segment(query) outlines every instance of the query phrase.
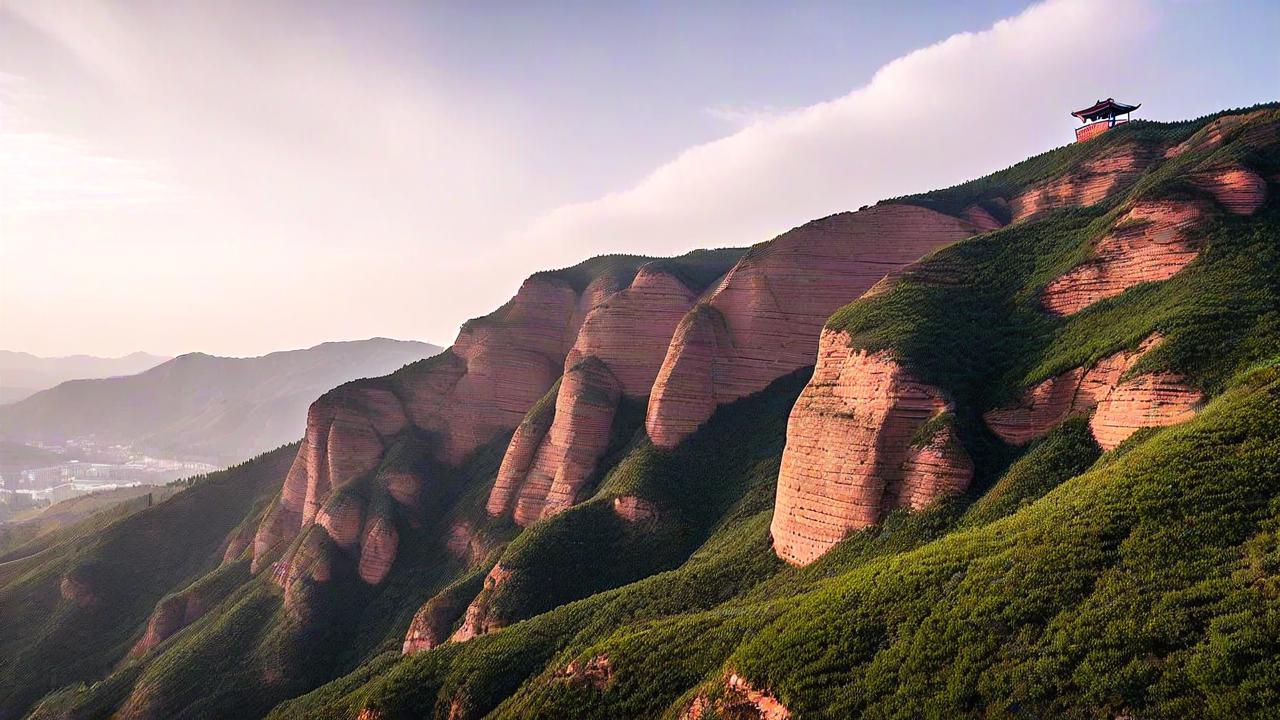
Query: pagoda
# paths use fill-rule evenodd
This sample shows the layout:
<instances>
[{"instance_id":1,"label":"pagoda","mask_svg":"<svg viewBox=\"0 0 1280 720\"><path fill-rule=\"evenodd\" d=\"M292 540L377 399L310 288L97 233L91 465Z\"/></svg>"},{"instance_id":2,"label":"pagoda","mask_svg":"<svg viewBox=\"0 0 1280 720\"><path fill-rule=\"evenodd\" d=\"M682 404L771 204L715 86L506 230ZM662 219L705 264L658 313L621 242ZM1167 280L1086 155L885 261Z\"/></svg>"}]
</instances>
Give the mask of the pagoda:
<instances>
[{"instance_id":1,"label":"pagoda","mask_svg":"<svg viewBox=\"0 0 1280 720\"><path fill-rule=\"evenodd\" d=\"M1115 126L1129 121L1129 114L1140 107L1141 103L1137 105L1129 105L1115 101L1112 97L1105 100L1099 100L1093 105L1084 109L1072 112L1072 116L1079 118L1084 125L1075 130L1077 142L1088 140Z\"/></svg>"}]
</instances>

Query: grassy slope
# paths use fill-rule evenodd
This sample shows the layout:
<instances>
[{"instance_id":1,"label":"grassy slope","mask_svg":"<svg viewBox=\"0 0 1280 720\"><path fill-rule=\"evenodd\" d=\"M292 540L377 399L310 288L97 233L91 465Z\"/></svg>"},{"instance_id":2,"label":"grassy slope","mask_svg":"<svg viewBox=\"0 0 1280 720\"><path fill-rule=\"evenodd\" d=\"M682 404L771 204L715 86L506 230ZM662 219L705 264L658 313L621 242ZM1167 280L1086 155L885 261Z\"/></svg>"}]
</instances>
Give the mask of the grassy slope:
<instances>
[{"instance_id":1,"label":"grassy slope","mask_svg":"<svg viewBox=\"0 0 1280 720\"><path fill-rule=\"evenodd\" d=\"M109 511L35 541L39 547L17 548L0 567L0 713L0 717L15 717L47 691L75 682L101 677L122 657L137 638L156 601L176 587L181 587L218 564L225 535L249 512L255 502L274 491L296 446L287 446L223 472L210 475L166 501L141 511L120 515ZM84 583L97 600L87 608L61 597L60 581L68 575Z\"/></svg>"}]
</instances>

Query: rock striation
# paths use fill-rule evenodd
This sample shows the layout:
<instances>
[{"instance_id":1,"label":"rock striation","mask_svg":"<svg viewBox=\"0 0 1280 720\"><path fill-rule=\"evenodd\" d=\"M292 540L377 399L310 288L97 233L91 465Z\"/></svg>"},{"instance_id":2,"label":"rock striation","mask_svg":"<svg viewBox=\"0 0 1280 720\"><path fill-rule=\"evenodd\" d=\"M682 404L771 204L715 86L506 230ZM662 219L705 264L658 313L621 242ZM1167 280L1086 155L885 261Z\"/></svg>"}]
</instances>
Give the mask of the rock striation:
<instances>
[{"instance_id":1,"label":"rock striation","mask_svg":"<svg viewBox=\"0 0 1280 720\"><path fill-rule=\"evenodd\" d=\"M448 639L454 642L463 642L499 629L505 625L503 621L493 615L491 605L493 596L512 576L512 572L497 563L485 577L482 589L466 608L462 624Z\"/></svg>"},{"instance_id":2,"label":"rock striation","mask_svg":"<svg viewBox=\"0 0 1280 720\"><path fill-rule=\"evenodd\" d=\"M804 565L816 560L851 531L878 523L887 511L897 507L921 508L947 494L964 491L973 476L973 465L955 438L949 423L950 403L938 389L915 380L888 352L867 352L850 348L847 334L827 329L823 334L814 375L791 410L771 529L775 554L790 563Z\"/></svg>"},{"instance_id":3,"label":"rock striation","mask_svg":"<svg viewBox=\"0 0 1280 720\"><path fill-rule=\"evenodd\" d=\"M1013 223L1038 217L1049 211L1066 207L1085 207L1101 201L1134 181L1158 159L1156 153L1135 143L1123 143L1109 149L1095 158L1081 164L1079 168L1028 188L1009 202Z\"/></svg>"},{"instance_id":4,"label":"rock striation","mask_svg":"<svg viewBox=\"0 0 1280 720\"><path fill-rule=\"evenodd\" d=\"M620 396L620 384L607 366L593 356L572 367L564 376L557 397L554 421L545 436L517 493L513 517L518 524L525 526L570 507L607 448L612 424Z\"/></svg>"},{"instance_id":5,"label":"rock striation","mask_svg":"<svg viewBox=\"0 0 1280 720\"><path fill-rule=\"evenodd\" d=\"M1166 200L1162 201L1141 201L1128 211L1112 229L1094 244L1092 257L1047 284L1042 294L1042 302L1047 311L1057 315L1071 315L1100 300L1118 295L1127 289L1140 283L1165 280L1177 273L1197 256L1198 250L1189 239L1188 232L1204 215L1203 206L1193 202Z\"/></svg>"},{"instance_id":6,"label":"rock striation","mask_svg":"<svg viewBox=\"0 0 1280 720\"><path fill-rule=\"evenodd\" d=\"M1240 215L1249 215L1255 212L1265 201L1267 190L1266 180L1254 171L1239 164L1226 164L1208 168L1198 171L1191 176L1192 184L1212 195L1219 204L1230 213Z\"/></svg>"},{"instance_id":7,"label":"rock striation","mask_svg":"<svg viewBox=\"0 0 1280 720\"><path fill-rule=\"evenodd\" d=\"M440 462L457 465L481 445L514 428L529 409L555 382L590 307L617 289L618 282L610 277L596 279L580 292L564 279L544 274L527 279L513 299L493 314L465 324L451 349L431 359L407 367L387 378L348 383L319 398L309 410L306 435L276 504L271 507L254 535L253 572L261 569L311 525L319 525L339 550L355 559L360 577L371 584L381 583L393 562L399 545L399 531L388 513L370 517L358 493L344 494L340 490L377 472L385 453L399 435L411 429L430 438L432 455ZM391 495L413 524L423 510L426 479L401 469L388 468L375 479L380 492ZM285 568L294 563L285 557Z\"/></svg>"},{"instance_id":8,"label":"rock striation","mask_svg":"<svg viewBox=\"0 0 1280 720\"><path fill-rule=\"evenodd\" d=\"M553 414L536 406L517 429L505 455L486 507L491 516L511 515L522 527L567 508L575 503L608 445L612 423L621 397L641 398L649 393L677 325L698 298L695 292L672 274L643 265L628 287L608 296L586 312L575 341L566 358L566 371L556 393Z\"/></svg>"},{"instance_id":9,"label":"rock striation","mask_svg":"<svg viewBox=\"0 0 1280 720\"><path fill-rule=\"evenodd\" d=\"M1137 363L1139 359L1162 341L1162 335L1153 334L1141 342L1137 348L1112 354L1100 360L1091 367L1079 367L1041 382L1029 390L1013 404L986 412L983 417L990 429L1003 440L1014 445L1021 445L1042 436L1067 418L1088 414L1118 385L1125 373Z\"/></svg>"},{"instance_id":10,"label":"rock striation","mask_svg":"<svg viewBox=\"0 0 1280 720\"><path fill-rule=\"evenodd\" d=\"M979 228L967 221L913 205L883 204L853 213L842 213L803 225L749 251L711 293L680 320L653 386L645 424L650 438L660 447L671 448L705 422L718 406L764 389L773 380L812 363L822 326L831 314L885 277L937 248L974 234Z\"/></svg>"},{"instance_id":11,"label":"rock striation","mask_svg":"<svg viewBox=\"0 0 1280 720\"><path fill-rule=\"evenodd\" d=\"M1076 368L1040 383L1028 391L1013 405L985 412L984 419L993 432L1007 442L1020 445L1042 436L1065 419L1095 412L1090 421L1091 431L1101 448L1112 449L1139 429L1173 424L1189 419L1202 399L1201 393L1189 386L1183 378L1167 373L1152 373L1121 381L1141 358L1163 339L1156 334L1145 339L1136 349L1112 354L1088 368Z\"/></svg>"},{"instance_id":12,"label":"rock striation","mask_svg":"<svg viewBox=\"0 0 1280 720\"><path fill-rule=\"evenodd\" d=\"M1181 376L1168 373L1154 373L1135 378L1119 385L1102 400L1090 420L1090 429L1099 445L1105 450L1113 449L1141 428L1166 426L1183 422L1191 418L1203 400L1201 392L1189 386Z\"/></svg>"}]
</instances>

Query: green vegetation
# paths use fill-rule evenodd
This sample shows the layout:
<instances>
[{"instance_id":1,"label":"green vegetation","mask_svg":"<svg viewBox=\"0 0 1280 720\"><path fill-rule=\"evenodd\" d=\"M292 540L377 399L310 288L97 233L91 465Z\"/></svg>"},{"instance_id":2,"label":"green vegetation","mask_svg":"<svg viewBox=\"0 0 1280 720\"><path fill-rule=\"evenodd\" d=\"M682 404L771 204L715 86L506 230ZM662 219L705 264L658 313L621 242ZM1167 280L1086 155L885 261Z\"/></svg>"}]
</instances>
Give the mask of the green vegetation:
<instances>
[{"instance_id":1,"label":"green vegetation","mask_svg":"<svg viewBox=\"0 0 1280 720\"><path fill-rule=\"evenodd\" d=\"M109 511L35 541L40 547L18 549L0 561L0 683L0 716L18 715L47 692L72 683L104 677L138 638L155 604L172 589L182 587L218 565L224 540L260 497L273 494L297 447L287 446L220 473L214 473L164 502L117 517Z\"/></svg>"},{"instance_id":2,"label":"green vegetation","mask_svg":"<svg viewBox=\"0 0 1280 720\"><path fill-rule=\"evenodd\" d=\"M106 548L142 552L116 536L124 526L161 546L180 531L137 523L226 479L216 474L154 508L65 536L0 567L0 713L23 710L49 690L37 717L180 717L352 718L368 707L377 718L674 718L699 694L714 706L735 671L783 702L797 718L1271 717L1280 703L1280 337L1280 203L1274 198L1253 217L1216 217L1199 230L1200 257L1169 281L1141 285L1065 319L1047 316L1038 295L1050 280L1089 256L1093 240L1119 222L1125 202L1188 193L1187 173L1226 157L1274 175L1278 143L1246 147L1239 130L1218 147L1196 149L1155 165L1116 196L1091 208L1062 210L947 247L912 267L886 293L850 304L829 320L860 348L892 351L919 379L945 389L955 410L921 428L911 442L923 445L950 422L978 468L969 493L855 532L811 566L787 567L770 550L769 526L788 414L810 371L784 376L761 393L720 408L705 426L672 451L655 448L641 430L644 404L625 400L616 414L606 455L580 504L523 530L483 510L508 438L499 436L455 469L430 460L431 437L410 431L399 437L379 468L337 494L398 520L401 549L385 583L371 588L354 579L355 561L316 531L295 540L299 559L328 554L335 580L277 588L264 573L247 580L244 556L214 573L221 536L254 523L288 463L281 455L272 482L235 492L236 512L210 513L223 534L178 559L142 555L158 568L107 562ZM1024 449L1007 447L988 431L980 415L1039 381L1136 345L1155 331L1167 338L1131 372L1166 370L1182 374L1212 399L1193 421L1143 432L1103 454L1082 418L1070 419ZM999 212L1000 200L1128 142L1152 157L1207 125L1204 119L1178 124L1135 123L956 188L898 200L955 212L975 202ZM598 276L629 280L646 261L704 287L742 252L727 249L664 260L611 255L549 274L580 290ZM479 596L500 631L401 658L399 648L414 612L427 601L457 628L467 604ZM145 656L122 660L155 601L181 588L208 593L216 607ZM62 575L103 587L124 582L126 567L141 584L145 600L80 609L57 593ZM406 469L430 478L430 508L410 519L384 497L378 473ZM451 527L464 523L487 557L456 559L443 547ZM613 512L612 502L625 495L648 502L657 516L630 523ZM550 425L555 388L526 414L525 423ZM107 611L115 625L98 639L77 618ZM482 591L485 574L498 561L510 579ZM568 670L593 661L608 671L595 679ZM56 668L49 679L20 674L31 665ZM447 352L424 363L459 363ZM398 375L372 382L395 390ZM256 474L252 464L225 477Z\"/></svg>"}]
</instances>

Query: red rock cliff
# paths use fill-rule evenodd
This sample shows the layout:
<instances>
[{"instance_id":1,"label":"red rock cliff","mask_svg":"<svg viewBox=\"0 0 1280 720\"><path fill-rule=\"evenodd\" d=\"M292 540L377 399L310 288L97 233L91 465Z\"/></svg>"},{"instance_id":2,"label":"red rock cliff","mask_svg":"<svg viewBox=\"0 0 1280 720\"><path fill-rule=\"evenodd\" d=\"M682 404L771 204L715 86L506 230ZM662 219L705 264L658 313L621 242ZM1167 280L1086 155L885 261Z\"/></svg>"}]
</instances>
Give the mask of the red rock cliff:
<instances>
[{"instance_id":1,"label":"red rock cliff","mask_svg":"<svg viewBox=\"0 0 1280 720\"><path fill-rule=\"evenodd\" d=\"M588 311L566 360L566 372L558 390L553 415L537 410L523 421L512 438L486 507L492 516L510 513L523 526L573 505L607 446L611 426L620 396L641 397L649 393L677 324L697 299L695 293L673 275L642 267L628 287L604 299Z\"/></svg>"},{"instance_id":2,"label":"red rock cliff","mask_svg":"<svg viewBox=\"0 0 1280 720\"><path fill-rule=\"evenodd\" d=\"M585 311L583 305L596 301L610 289L606 281L594 282L579 294L566 281L536 276L527 281L509 303L491 315L465 324L452 348L436 358L408 367L386 380L359 381L339 387L316 401L309 411L306 437L284 484L278 503L269 510L254 538L254 572L262 568L276 550L287 545L312 523L321 525L336 546L357 558L359 575L368 582L380 582L394 560L399 534L389 518L368 517L358 500L334 496L343 486L377 469L392 438L412 424L433 438L435 457L442 462L456 464L482 444L513 428L558 377ZM378 485L413 513L423 498L425 479L396 470L377 479Z\"/></svg>"},{"instance_id":3,"label":"red rock cliff","mask_svg":"<svg viewBox=\"0 0 1280 720\"><path fill-rule=\"evenodd\" d=\"M1110 450L1141 428L1162 426L1177 423L1189 418L1202 398L1201 393L1188 385L1183 378L1166 373L1147 374L1122 382L1122 377L1149 351L1161 341L1160 335L1151 335L1132 351L1124 351L1108 356L1089 368L1077 368L1042 382L1029 390L1015 404L986 412L984 418L990 428L1004 440L1013 444L1023 444L1043 435L1065 419L1096 411L1090 421L1091 430L1099 445Z\"/></svg>"},{"instance_id":4,"label":"red rock cliff","mask_svg":"<svg viewBox=\"0 0 1280 720\"><path fill-rule=\"evenodd\" d=\"M861 295L880 279L937 248L973 234L979 229L969 222L916 206L887 204L852 213L843 213L812 222L752 249L714 290L680 321L653 386L646 421L649 436L660 447L672 447L707 420L717 406L761 390L775 379L812 363L822 325L835 310Z\"/></svg>"},{"instance_id":5,"label":"red rock cliff","mask_svg":"<svg viewBox=\"0 0 1280 720\"><path fill-rule=\"evenodd\" d=\"M1204 210L1199 203L1180 201L1142 201L1128 211L1113 229L1095 243L1093 257L1050 282L1043 291L1042 299L1044 307L1056 315L1071 315L1100 300L1114 296L1137 284L1168 279L1192 261L1199 252L1188 237L1188 231L1204 216Z\"/></svg>"},{"instance_id":6,"label":"red rock cliff","mask_svg":"<svg viewBox=\"0 0 1280 720\"><path fill-rule=\"evenodd\" d=\"M814 375L794 406L789 420L771 529L776 555L793 564L809 564L838 542L850 531L874 524L892 507L922 508L943 495L965 490L973 474L973 465L955 440L944 416L950 405L939 390L915 380L886 352L870 353L849 348L849 337L841 331L824 330ZM927 438L919 437L925 424L937 425Z\"/></svg>"}]
</instances>

